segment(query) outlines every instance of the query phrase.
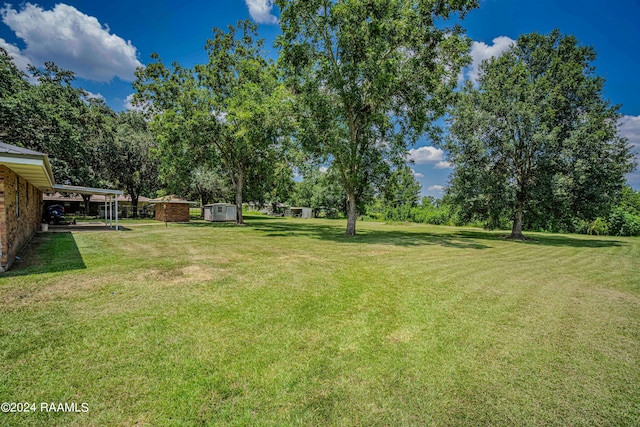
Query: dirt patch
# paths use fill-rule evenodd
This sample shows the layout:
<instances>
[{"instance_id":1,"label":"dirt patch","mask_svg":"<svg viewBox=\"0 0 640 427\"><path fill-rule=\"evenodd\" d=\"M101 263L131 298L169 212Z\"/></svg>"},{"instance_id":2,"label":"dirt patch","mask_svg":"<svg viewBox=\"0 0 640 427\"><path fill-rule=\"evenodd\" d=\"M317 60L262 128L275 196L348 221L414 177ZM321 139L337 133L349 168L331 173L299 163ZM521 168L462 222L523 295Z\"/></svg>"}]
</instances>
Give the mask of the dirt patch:
<instances>
[{"instance_id":1,"label":"dirt patch","mask_svg":"<svg viewBox=\"0 0 640 427\"><path fill-rule=\"evenodd\" d=\"M226 277L229 273L227 269L201 264L194 264L179 268L175 268L168 270L149 270L143 274L144 280L150 280L154 282L158 285L171 285L198 282L216 281Z\"/></svg>"},{"instance_id":2,"label":"dirt patch","mask_svg":"<svg viewBox=\"0 0 640 427\"><path fill-rule=\"evenodd\" d=\"M411 330L405 329L400 329L393 332L386 337L387 341L391 343L404 343L412 341L414 338L414 334Z\"/></svg>"}]
</instances>

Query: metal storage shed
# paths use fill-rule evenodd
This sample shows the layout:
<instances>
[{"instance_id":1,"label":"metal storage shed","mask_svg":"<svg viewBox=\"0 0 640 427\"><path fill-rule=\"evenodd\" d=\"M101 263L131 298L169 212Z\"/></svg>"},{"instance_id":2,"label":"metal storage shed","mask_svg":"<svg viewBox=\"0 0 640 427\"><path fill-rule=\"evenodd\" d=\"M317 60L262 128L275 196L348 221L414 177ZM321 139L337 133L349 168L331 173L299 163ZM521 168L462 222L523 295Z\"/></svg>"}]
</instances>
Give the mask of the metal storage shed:
<instances>
[{"instance_id":1,"label":"metal storage shed","mask_svg":"<svg viewBox=\"0 0 640 427\"><path fill-rule=\"evenodd\" d=\"M206 221L215 222L236 221L236 207L234 204L216 203L217 204L204 205L204 218Z\"/></svg>"},{"instance_id":2,"label":"metal storage shed","mask_svg":"<svg viewBox=\"0 0 640 427\"><path fill-rule=\"evenodd\" d=\"M307 219L313 217L313 212L312 208L308 207L291 207L290 209L292 218L293 217L298 217Z\"/></svg>"}]
</instances>

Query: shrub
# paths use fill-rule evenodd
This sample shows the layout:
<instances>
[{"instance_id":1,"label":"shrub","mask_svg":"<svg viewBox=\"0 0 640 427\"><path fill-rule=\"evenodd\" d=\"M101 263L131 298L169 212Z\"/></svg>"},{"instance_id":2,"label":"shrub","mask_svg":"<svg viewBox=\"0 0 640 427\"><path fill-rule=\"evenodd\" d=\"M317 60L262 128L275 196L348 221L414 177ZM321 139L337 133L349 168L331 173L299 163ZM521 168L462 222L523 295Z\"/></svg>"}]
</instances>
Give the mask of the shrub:
<instances>
[{"instance_id":1,"label":"shrub","mask_svg":"<svg viewBox=\"0 0 640 427\"><path fill-rule=\"evenodd\" d=\"M609 216L608 223L609 234L620 236L640 236L640 217L632 214L619 207L615 207Z\"/></svg>"},{"instance_id":2,"label":"shrub","mask_svg":"<svg viewBox=\"0 0 640 427\"><path fill-rule=\"evenodd\" d=\"M591 235L606 235L608 232L608 223L604 218L598 217L593 221L588 224L587 232Z\"/></svg>"}]
</instances>

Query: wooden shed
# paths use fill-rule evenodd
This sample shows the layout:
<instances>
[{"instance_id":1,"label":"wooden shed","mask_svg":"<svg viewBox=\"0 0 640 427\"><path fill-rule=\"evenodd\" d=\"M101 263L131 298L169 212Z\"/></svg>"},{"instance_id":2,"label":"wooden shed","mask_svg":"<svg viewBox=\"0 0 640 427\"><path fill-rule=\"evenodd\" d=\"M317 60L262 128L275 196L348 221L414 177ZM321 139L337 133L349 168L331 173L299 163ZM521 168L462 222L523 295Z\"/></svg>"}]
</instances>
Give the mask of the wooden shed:
<instances>
[{"instance_id":1,"label":"wooden shed","mask_svg":"<svg viewBox=\"0 0 640 427\"><path fill-rule=\"evenodd\" d=\"M232 204L220 203L205 205L204 208L204 220L212 222L227 222L236 221L236 214L237 212L236 205Z\"/></svg>"},{"instance_id":2,"label":"wooden shed","mask_svg":"<svg viewBox=\"0 0 640 427\"><path fill-rule=\"evenodd\" d=\"M190 202L179 198L175 196L167 196L159 199L153 199L149 202L155 203L155 220L163 222L189 222L190 216Z\"/></svg>"}]
</instances>

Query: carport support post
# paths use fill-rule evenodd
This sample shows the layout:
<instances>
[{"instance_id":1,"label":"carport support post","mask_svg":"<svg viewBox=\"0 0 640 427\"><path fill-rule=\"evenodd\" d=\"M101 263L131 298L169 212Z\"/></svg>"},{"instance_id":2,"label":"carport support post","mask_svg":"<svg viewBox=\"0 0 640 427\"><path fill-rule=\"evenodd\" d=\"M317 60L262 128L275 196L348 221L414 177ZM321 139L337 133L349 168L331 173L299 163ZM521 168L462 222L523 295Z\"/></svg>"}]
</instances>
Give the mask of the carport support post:
<instances>
[{"instance_id":1,"label":"carport support post","mask_svg":"<svg viewBox=\"0 0 640 427\"><path fill-rule=\"evenodd\" d=\"M107 197L106 195L104 196L105 200L104 210L105 220L105 226L108 226L108 220L107 211L108 213L107 206Z\"/></svg>"},{"instance_id":2,"label":"carport support post","mask_svg":"<svg viewBox=\"0 0 640 427\"><path fill-rule=\"evenodd\" d=\"M110 222L109 227L112 228L113 228L113 196L110 196L109 203L109 214Z\"/></svg>"},{"instance_id":3,"label":"carport support post","mask_svg":"<svg viewBox=\"0 0 640 427\"><path fill-rule=\"evenodd\" d=\"M115 212L116 226L116 230L119 230L118 217L118 197L119 196L115 195Z\"/></svg>"}]
</instances>

